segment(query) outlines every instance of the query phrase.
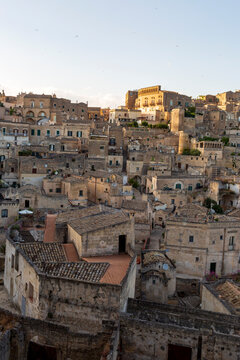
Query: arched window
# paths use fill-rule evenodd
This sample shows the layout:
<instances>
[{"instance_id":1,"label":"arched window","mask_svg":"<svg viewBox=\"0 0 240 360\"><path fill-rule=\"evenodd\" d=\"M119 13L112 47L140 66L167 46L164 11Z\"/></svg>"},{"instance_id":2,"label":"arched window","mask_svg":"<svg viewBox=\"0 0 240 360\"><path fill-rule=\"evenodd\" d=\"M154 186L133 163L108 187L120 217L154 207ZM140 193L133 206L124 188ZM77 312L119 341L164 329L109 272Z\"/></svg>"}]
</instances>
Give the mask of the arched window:
<instances>
[{"instance_id":1,"label":"arched window","mask_svg":"<svg viewBox=\"0 0 240 360\"><path fill-rule=\"evenodd\" d=\"M176 189L181 189L182 188L181 183L177 183L175 186Z\"/></svg>"}]
</instances>

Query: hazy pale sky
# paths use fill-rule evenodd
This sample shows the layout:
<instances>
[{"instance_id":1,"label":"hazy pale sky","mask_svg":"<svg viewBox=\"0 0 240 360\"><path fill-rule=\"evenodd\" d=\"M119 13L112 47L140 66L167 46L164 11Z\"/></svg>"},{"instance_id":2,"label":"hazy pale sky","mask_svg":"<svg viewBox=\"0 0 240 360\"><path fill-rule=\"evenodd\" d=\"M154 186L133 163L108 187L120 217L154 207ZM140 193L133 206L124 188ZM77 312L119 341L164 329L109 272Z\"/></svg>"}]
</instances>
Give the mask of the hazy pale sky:
<instances>
[{"instance_id":1,"label":"hazy pale sky","mask_svg":"<svg viewBox=\"0 0 240 360\"><path fill-rule=\"evenodd\" d=\"M0 0L0 86L7 94L12 95L22 91L50 94L55 93L75 101L88 101L91 106L115 106L123 104L126 90L159 84L163 89L176 91L193 96L201 94L223 92L221 91L240 89L240 47L239 43L240 27L239 15L240 11L240 0L234 0L84 0Z\"/></svg>"}]
</instances>

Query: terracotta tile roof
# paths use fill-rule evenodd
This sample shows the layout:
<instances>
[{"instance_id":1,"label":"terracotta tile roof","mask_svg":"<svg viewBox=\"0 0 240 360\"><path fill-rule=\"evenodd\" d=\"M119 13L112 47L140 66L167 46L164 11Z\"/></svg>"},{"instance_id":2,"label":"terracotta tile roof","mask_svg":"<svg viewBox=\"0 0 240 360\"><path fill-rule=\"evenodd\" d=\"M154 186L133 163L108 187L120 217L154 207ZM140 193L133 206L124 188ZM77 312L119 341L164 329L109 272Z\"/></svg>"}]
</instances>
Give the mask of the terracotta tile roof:
<instances>
[{"instance_id":1,"label":"terracotta tile roof","mask_svg":"<svg viewBox=\"0 0 240 360\"><path fill-rule=\"evenodd\" d=\"M105 262L110 264L110 265L102 278L101 277L100 283L116 284L120 285L126 274L132 259L129 255L125 254L120 254L122 255L111 255L107 256L95 257L84 258L82 259L89 263L94 262Z\"/></svg>"},{"instance_id":2,"label":"terracotta tile roof","mask_svg":"<svg viewBox=\"0 0 240 360\"><path fill-rule=\"evenodd\" d=\"M80 262L76 263L68 262L70 263L46 263L44 262L36 264L40 271L46 274L46 275L82 281L99 282L106 272L110 264L104 262L98 263L88 263L84 261Z\"/></svg>"},{"instance_id":3,"label":"terracotta tile roof","mask_svg":"<svg viewBox=\"0 0 240 360\"><path fill-rule=\"evenodd\" d=\"M102 213L94 215L88 217L75 220L69 223L70 226L79 234L83 234L89 232L98 230L107 227L123 223L129 220L129 217L121 211L120 210L116 212L111 214L107 213Z\"/></svg>"},{"instance_id":4,"label":"terracotta tile roof","mask_svg":"<svg viewBox=\"0 0 240 360\"><path fill-rule=\"evenodd\" d=\"M46 226L44 236L44 242L54 242L55 240L55 232L56 222L57 214L47 214L46 221Z\"/></svg>"},{"instance_id":5,"label":"terracotta tile roof","mask_svg":"<svg viewBox=\"0 0 240 360\"><path fill-rule=\"evenodd\" d=\"M63 262L67 261L66 255L63 248L62 244L58 243L51 243L33 242L35 243L31 243L19 244L19 246L30 260L35 263L38 262Z\"/></svg>"},{"instance_id":6,"label":"terracotta tile roof","mask_svg":"<svg viewBox=\"0 0 240 360\"><path fill-rule=\"evenodd\" d=\"M63 247L66 255L67 261L72 262L79 262L79 257L75 247L73 244L62 244Z\"/></svg>"},{"instance_id":7,"label":"terracotta tile roof","mask_svg":"<svg viewBox=\"0 0 240 360\"><path fill-rule=\"evenodd\" d=\"M163 253L161 253L158 251L149 251L151 252L146 252L143 256L143 265L145 266L159 262L168 264L168 265L172 266L170 261L166 258Z\"/></svg>"},{"instance_id":8,"label":"terracotta tile roof","mask_svg":"<svg viewBox=\"0 0 240 360\"><path fill-rule=\"evenodd\" d=\"M225 281L225 282L218 285L217 285L215 289L218 293L219 297L226 301L234 308L235 308L235 311L239 313L240 311L240 287L229 281Z\"/></svg>"}]
</instances>

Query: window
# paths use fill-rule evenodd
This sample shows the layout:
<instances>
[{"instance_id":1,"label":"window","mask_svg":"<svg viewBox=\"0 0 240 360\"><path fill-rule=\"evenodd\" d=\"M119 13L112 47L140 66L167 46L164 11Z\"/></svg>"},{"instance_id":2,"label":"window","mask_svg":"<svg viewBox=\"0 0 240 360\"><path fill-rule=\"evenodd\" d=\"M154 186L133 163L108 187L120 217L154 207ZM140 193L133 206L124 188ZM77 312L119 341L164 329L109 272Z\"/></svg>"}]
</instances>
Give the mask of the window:
<instances>
[{"instance_id":1,"label":"window","mask_svg":"<svg viewBox=\"0 0 240 360\"><path fill-rule=\"evenodd\" d=\"M80 138L82 137L82 131L77 131L77 137Z\"/></svg>"},{"instance_id":2,"label":"window","mask_svg":"<svg viewBox=\"0 0 240 360\"><path fill-rule=\"evenodd\" d=\"M175 203L175 199L171 199L171 204L174 204Z\"/></svg>"},{"instance_id":3,"label":"window","mask_svg":"<svg viewBox=\"0 0 240 360\"><path fill-rule=\"evenodd\" d=\"M195 260L195 262L198 262L199 261L199 257L196 257Z\"/></svg>"},{"instance_id":4,"label":"window","mask_svg":"<svg viewBox=\"0 0 240 360\"><path fill-rule=\"evenodd\" d=\"M152 284L155 284L156 282L154 278L152 281Z\"/></svg>"},{"instance_id":5,"label":"window","mask_svg":"<svg viewBox=\"0 0 240 360\"><path fill-rule=\"evenodd\" d=\"M139 171L139 167L136 167L136 171Z\"/></svg>"},{"instance_id":6,"label":"window","mask_svg":"<svg viewBox=\"0 0 240 360\"><path fill-rule=\"evenodd\" d=\"M61 145L61 151L65 151L65 146L63 145Z\"/></svg>"},{"instance_id":7,"label":"window","mask_svg":"<svg viewBox=\"0 0 240 360\"><path fill-rule=\"evenodd\" d=\"M13 173L14 172L14 168L11 168L11 172Z\"/></svg>"},{"instance_id":8,"label":"window","mask_svg":"<svg viewBox=\"0 0 240 360\"><path fill-rule=\"evenodd\" d=\"M55 109L56 107L56 102L54 105Z\"/></svg>"},{"instance_id":9,"label":"window","mask_svg":"<svg viewBox=\"0 0 240 360\"><path fill-rule=\"evenodd\" d=\"M69 168L69 163L66 163L66 168Z\"/></svg>"},{"instance_id":10,"label":"window","mask_svg":"<svg viewBox=\"0 0 240 360\"><path fill-rule=\"evenodd\" d=\"M50 130L47 130L47 136L50 136Z\"/></svg>"},{"instance_id":11,"label":"window","mask_svg":"<svg viewBox=\"0 0 240 360\"><path fill-rule=\"evenodd\" d=\"M15 258L13 254L11 256L11 267L13 270L14 266L14 262Z\"/></svg>"},{"instance_id":12,"label":"window","mask_svg":"<svg viewBox=\"0 0 240 360\"><path fill-rule=\"evenodd\" d=\"M116 166L120 165L119 164L118 160L116 160Z\"/></svg>"},{"instance_id":13,"label":"window","mask_svg":"<svg viewBox=\"0 0 240 360\"><path fill-rule=\"evenodd\" d=\"M49 192L53 192L53 189L49 189Z\"/></svg>"},{"instance_id":14,"label":"window","mask_svg":"<svg viewBox=\"0 0 240 360\"><path fill-rule=\"evenodd\" d=\"M115 138L110 138L109 143L110 146L115 146L116 145L116 141Z\"/></svg>"},{"instance_id":15,"label":"window","mask_svg":"<svg viewBox=\"0 0 240 360\"><path fill-rule=\"evenodd\" d=\"M230 246L234 245L234 236L230 236L229 240L229 244Z\"/></svg>"},{"instance_id":16,"label":"window","mask_svg":"<svg viewBox=\"0 0 240 360\"><path fill-rule=\"evenodd\" d=\"M20 252L16 251L15 256L15 270L18 271L19 269L19 253Z\"/></svg>"},{"instance_id":17,"label":"window","mask_svg":"<svg viewBox=\"0 0 240 360\"><path fill-rule=\"evenodd\" d=\"M56 130L56 136L59 136L60 134L60 130Z\"/></svg>"},{"instance_id":18,"label":"window","mask_svg":"<svg viewBox=\"0 0 240 360\"><path fill-rule=\"evenodd\" d=\"M104 146L100 146L100 150L104 150Z\"/></svg>"},{"instance_id":19,"label":"window","mask_svg":"<svg viewBox=\"0 0 240 360\"><path fill-rule=\"evenodd\" d=\"M189 242L192 242L190 243L194 242L194 236L190 235L189 238Z\"/></svg>"},{"instance_id":20,"label":"window","mask_svg":"<svg viewBox=\"0 0 240 360\"><path fill-rule=\"evenodd\" d=\"M35 105L33 100L30 105L31 108L34 108L34 104Z\"/></svg>"},{"instance_id":21,"label":"window","mask_svg":"<svg viewBox=\"0 0 240 360\"><path fill-rule=\"evenodd\" d=\"M43 108L43 102L40 102L40 108Z\"/></svg>"},{"instance_id":22,"label":"window","mask_svg":"<svg viewBox=\"0 0 240 360\"><path fill-rule=\"evenodd\" d=\"M3 218L7 218L8 216L8 209L2 209L1 212L1 217Z\"/></svg>"},{"instance_id":23,"label":"window","mask_svg":"<svg viewBox=\"0 0 240 360\"><path fill-rule=\"evenodd\" d=\"M220 236L220 240L223 240L223 236L221 234Z\"/></svg>"},{"instance_id":24,"label":"window","mask_svg":"<svg viewBox=\"0 0 240 360\"><path fill-rule=\"evenodd\" d=\"M34 136L35 134L35 129L31 129L31 135Z\"/></svg>"},{"instance_id":25,"label":"window","mask_svg":"<svg viewBox=\"0 0 240 360\"><path fill-rule=\"evenodd\" d=\"M40 136L41 134L41 130L39 128L37 131L37 136Z\"/></svg>"},{"instance_id":26,"label":"window","mask_svg":"<svg viewBox=\"0 0 240 360\"><path fill-rule=\"evenodd\" d=\"M30 281L29 283L29 287L28 285L29 291L28 296L30 300L33 300L34 290L34 288L32 284L31 283Z\"/></svg>"},{"instance_id":27,"label":"window","mask_svg":"<svg viewBox=\"0 0 240 360\"><path fill-rule=\"evenodd\" d=\"M32 174L36 174L37 172L37 168L32 168Z\"/></svg>"},{"instance_id":28,"label":"window","mask_svg":"<svg viewBox=\"0 0 240 360\"><path fill-rule=\"evenodd\" d=\"M72 136L72 131L68 131L67 134L68 136Z\"/></svg>"},{"instance_id":29,"label":"window","mask_svg":"<svg viewBox=\"0 0 240 360\"><path fill-rule=\"evenodd\" d=\"M52 151L56 150L55 149L55 145L54 144L50 144L49 146L49 150Z\"/></svg>"},{"instance_id":30,"label":"window","mask_svg":"<svg viewBox=\"0 0 240 360\"><path fill-rule=\"evenodd\" d=\"M79 192L79 196L83 196L83 190L80 190Z\"/></svg>"},{"instance_id":31,"label":"window","mask_svg":"<svg viewBox=\"0 0 240 360\"><path fill-rule=\"evenodd\" d=\"M2 129L4 136L6 132L6 128L3 128L4 129Z\"/></svg>"},{"instance_id":32,"label":"window","mask_svg":"<svg viewBox=\"0 0 240 360\"><path fill-rule=\"evenodd\" d=\"M84 109L82 109L82 112L84 112Z\"/></svg>"},{"instance_id":33,"label":"window","mask_svg":"<svg viewBox=\"0 0 240 360\"><path fill-rule=\"evenodd\" d=\"M112 160L110 160L109 163L110 167L112 164Z\"/></svg>"},{"instance_id":34,"label":"window","mask_svg":"<svg viewBox=\"0 0 240 360\"><path fill-rule=\"evenodd\" d=\"M61 188L56 188L56 193L61 193Z\"/></svg>"},{"instance_id":35,"label":"window","mask_svg":"<svg viewBox=\"0 0 240 360\"><path fill-rule=\"evenodd\" d=\"M181 189L181 184L179 183L177 183L175 187L177 189Z\"/></svg>"},{"instance_id":36,"label":"window","mask_svg":"<svg viewBox=\"0 0 240 360\"><path fill-rule=\"evenodd\" d=\"M192 191L192 185L189 185L188 187L188 191Z\"/></svg>"}]
</instances>

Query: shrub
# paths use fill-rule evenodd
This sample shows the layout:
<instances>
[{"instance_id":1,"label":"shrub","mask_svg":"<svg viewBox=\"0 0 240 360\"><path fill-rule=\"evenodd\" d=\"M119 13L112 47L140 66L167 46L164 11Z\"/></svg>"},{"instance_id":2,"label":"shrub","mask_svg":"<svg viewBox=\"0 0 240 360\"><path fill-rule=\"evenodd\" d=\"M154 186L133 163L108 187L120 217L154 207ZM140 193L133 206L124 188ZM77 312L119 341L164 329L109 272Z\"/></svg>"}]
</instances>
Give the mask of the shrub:
<instances>
[{"instance_id":1,"label":"shrub","mask_svg":"<svg viewBox=\"0 0 240 360\"><path fill-rule=\"evenodd\" d=\"M143 121L142 124L142 126L147 127L148 127L148 122L147 121Z\"/></svg>"},{"instance_id":2,"label":"shrub","mask_svg":"<svg viewBox=\"0 0 240 360\"><path fill-rule=\"evenodd\" d=\"M191 107L190 105L189 107L185 108L185 117L195 118L195 110L196 110L194 106Z\"/></svg>"},{"instance_id":3,"label":"shrub","mask_svg":"<svg viewBox=\"0 0 240 360\"><path fill-rule=\"evenodd\" d=\"M203 137L198 140L201 141L217 141L220 139L216 138L207 136L203 136Z\"/></svg>"},{"instance_id":4,"label":"shrub","mask_svg":"<svg viewBox=\"0 0 240 360\"><path fill-rule=\"evenodd\" d=\"M131 186L132 184L132 187L137 188L139 187L139 184L137 180L133 178L130 178L132 179L128 179L130 180L128 181Z\"/></svg>"},{"instance_id":5,"label":"shrub","mask_svg":"<svg viewBox=\"0 0 240 360\"><path fill-rule=\"evenodd\" d=\"M228 146L229 144L229 137L224 136L224 137L221 138L222 143L223 141L224 146Z\"/></svg>"},{"instance_id":6,"label":"shrub","mask_svg":"<svg viewBox=\"0 0 240 360\"><path fill-rule=\"evenodd\" d=\"M201 152L197 149L184 149L182 155L187 155L196 156L200 156L201 154Z\"/></svg>"},{"instance_id":7,"label":"shrub","mask_svg":"<svg viewBox=\"0 0 240 360\"><path fill-rule=\"evenodd\" d=\"M217 202L208 197L208 198L205 199L203 203L203 206L209 209L212 208L216 213L221 214L223 213L223 210L221 206L217 204ZM214 219L217 221L219 220Z\"/></svg>"}]
</instances>

